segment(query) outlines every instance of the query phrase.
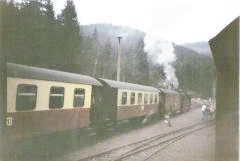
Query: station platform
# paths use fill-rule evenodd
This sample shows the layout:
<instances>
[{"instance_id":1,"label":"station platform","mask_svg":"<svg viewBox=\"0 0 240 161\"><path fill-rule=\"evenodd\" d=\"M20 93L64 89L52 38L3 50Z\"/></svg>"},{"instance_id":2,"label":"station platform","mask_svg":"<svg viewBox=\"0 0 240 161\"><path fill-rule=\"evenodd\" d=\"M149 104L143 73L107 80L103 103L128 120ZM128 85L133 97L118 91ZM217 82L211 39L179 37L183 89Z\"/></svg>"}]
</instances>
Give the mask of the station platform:
<instances>
[{"instance_id":1,"label":"station platform","mask_svg":"<svg viewBox=\"0 0 240 161\"><path fill-rule=\"evenodd\" d=\"M95 144L75 151L62 156L57 159L59 161L78 161L89 156L98 154L109 150L115 148L142 140L156 135L157 134L162 134L166 133L199 123L206 121L202 119L202 114L200 108L194 108L187 112L176 116L171 119L171 127L167 126L164 121L160 121L156 123L146 127L130 131L117 136L114 136L100 141ZM152 158L150 159L156 161L162 160L161 161L215 161L215 126L210 126L212 127L205 128L199 131L195 132L171 145L160 153Z\"/></svg>"}]
</instances>

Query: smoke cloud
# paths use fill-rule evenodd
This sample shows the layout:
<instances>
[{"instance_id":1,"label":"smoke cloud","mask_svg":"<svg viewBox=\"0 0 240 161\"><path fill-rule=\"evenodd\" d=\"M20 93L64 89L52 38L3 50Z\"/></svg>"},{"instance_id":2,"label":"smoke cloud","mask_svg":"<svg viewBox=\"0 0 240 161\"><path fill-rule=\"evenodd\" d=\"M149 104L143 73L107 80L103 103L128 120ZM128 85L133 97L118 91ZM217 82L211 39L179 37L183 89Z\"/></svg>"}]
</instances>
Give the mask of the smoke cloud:
<instances>
[{"instance_id":1,"label":"smoke cloud","mask_svg":"<svg viewBox=\"0 0 240 161\"><path fill-rule=\"evenodd\" d=\"M145 42L145 46L144 50L148 53L148 57L155 63L162 65L163 65L166 76L165 85L167 85L172 84L174 88L178 88L179 83L175 73L175 69L172 64L176 59L176 57L174 53L174 49L172 43L151 35L146 34L144 41Z\"/></svg>"}]
</instances>

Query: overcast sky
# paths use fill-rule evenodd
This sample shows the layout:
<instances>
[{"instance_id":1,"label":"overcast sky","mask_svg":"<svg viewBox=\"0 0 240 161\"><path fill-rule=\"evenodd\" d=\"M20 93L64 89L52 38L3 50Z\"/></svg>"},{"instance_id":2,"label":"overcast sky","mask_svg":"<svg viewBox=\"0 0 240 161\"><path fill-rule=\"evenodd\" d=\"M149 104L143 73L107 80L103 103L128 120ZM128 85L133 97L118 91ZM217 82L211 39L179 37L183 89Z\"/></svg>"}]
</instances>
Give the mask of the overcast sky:
<instances>
[{"instance_id":1,"label":"overcast sky","mask_svg":"<svg viewBox=\"0 0 240 161\"><path fill-rule=\"evenodd\" d=\"M240 15L240 0L74 0L80 25L99 23L110 23L114 25L119 25L126 26L146 32L148 34L152 34L168 41L180 44L188 42L207 41L213 37L223 29L229 23ZM58 15L66 4L66 0L53 0L54 9Z\"/></svg>"}]
</instances>

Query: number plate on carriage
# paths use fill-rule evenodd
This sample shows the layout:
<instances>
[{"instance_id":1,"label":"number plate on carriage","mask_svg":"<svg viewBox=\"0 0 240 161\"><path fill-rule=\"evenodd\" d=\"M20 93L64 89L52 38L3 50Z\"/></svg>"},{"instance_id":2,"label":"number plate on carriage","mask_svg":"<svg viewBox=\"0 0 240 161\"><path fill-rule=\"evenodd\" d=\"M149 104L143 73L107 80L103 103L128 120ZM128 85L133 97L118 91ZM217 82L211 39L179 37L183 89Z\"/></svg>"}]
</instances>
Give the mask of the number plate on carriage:
<instances>
[{"instance_id":1,"label":"number plate on carriage","mask_svg":"<svg viewBox=\"0 0 240 161\"><path fill-rule=\"evenodd\" d=\"M6 117L6 126L12 126L13 124L13 117Z\"/></svg>"}]
</instances>

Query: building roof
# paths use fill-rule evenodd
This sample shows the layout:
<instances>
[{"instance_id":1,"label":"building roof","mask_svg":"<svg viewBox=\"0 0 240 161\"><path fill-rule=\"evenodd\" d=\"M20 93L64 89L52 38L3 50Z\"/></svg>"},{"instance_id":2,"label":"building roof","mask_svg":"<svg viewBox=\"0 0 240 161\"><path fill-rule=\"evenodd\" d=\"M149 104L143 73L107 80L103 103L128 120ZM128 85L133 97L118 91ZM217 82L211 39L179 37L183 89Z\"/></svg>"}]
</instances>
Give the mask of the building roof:
<instances>
[{"instance_id":1,"label":"building roof","mask_svg":"<svg viewBox=\"0 0 240 161\"><path fill-rule=\"evenodd\" d=\"M89 76L72 73L54 70L44 68L28 66L24 65L9 63L7 63L7 75L10 77L15 77L29 79L44 80L51 81L64 82L69 83L86 84L91 85L102 86L102 85L98 80L94 78Z\"/></svg>"},{"instance_id":2,"label":"building roof","mask_svg":"<svg viewBox=\"0 0 240 161\"><path fill-rule=\"evenodd\" d=\"M228 73L230 72L228 71L233 71L235 67L234 66L235 63L238 67L237 59L238 61L237 55L239 55L239 32L240 26L239 22L240 20L240 16L239 16L224 28L223 30L210 40L209 41L214 60L215 63L218 71L224 71Z\"/></svg>"},{"instance_id":3,"label":"building roof","mask_svg":"<svg viewBox=\"0 0 240 161\"><path fill-rule=\"evenodd\" d=\"M111 87L113 88L124 89L137 90L141 91L154 92L158 92L160 91L156 88L149 86L142 85L138 84L129 83L116 81L114 80L104 79L100 78L100 80L101 80Z\"/></svg>"},{"instance_id":4,"label":"building roof","mask_svg":"<svg viewBox=\"0 0 240 161\"><path fill-rule=\"evenodd\" d=\"M167 89L159 88L160 91L164 93L177 94L178 94L178 92L170 89Z\"/></svg>"}]
</instances>

